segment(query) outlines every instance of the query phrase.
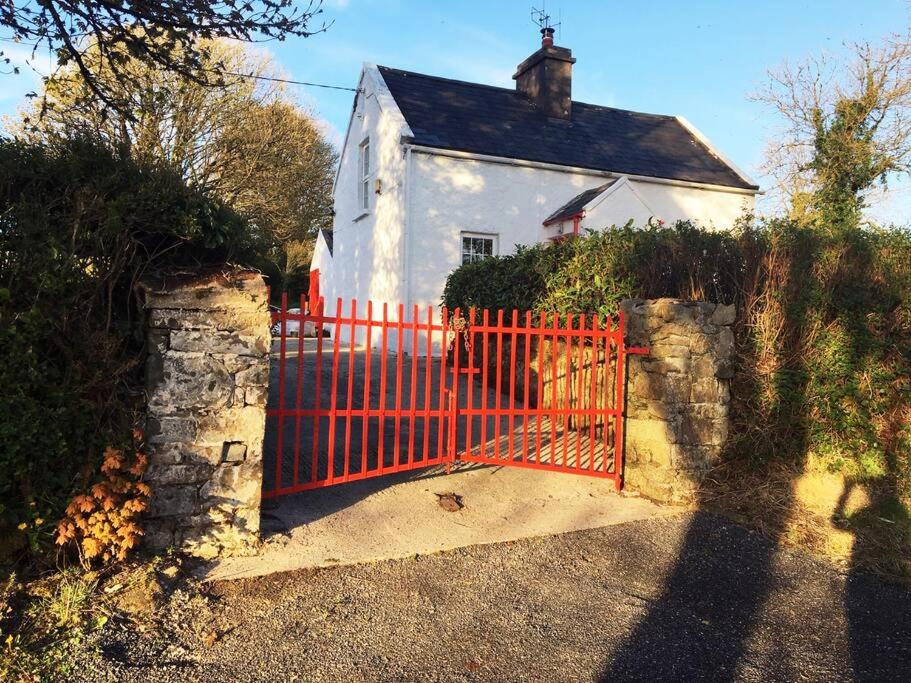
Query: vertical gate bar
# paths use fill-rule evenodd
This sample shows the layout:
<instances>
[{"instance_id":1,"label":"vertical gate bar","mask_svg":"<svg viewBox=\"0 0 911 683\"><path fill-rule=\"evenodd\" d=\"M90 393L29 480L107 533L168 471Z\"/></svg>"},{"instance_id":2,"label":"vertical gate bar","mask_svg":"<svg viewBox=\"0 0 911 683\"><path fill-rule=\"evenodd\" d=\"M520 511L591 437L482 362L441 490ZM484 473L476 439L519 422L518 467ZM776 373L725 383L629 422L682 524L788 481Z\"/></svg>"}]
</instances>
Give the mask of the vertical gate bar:
<instances>
[{"instance_id":1,"label":"vertical gate bar","mask_svg":"<svg viewBox=\"0 0 911 683\"><path fill-rule=\"evenodd\" d=\"M615 404L614 409L615 420L614 431L615 435L614 458L614 467L615 489L619 492L623 485L623 475L622 468L623 464L624 400L626 360L625 335L625 322L624 311L619 311L616 338L617 355L615 372L616 376Z\"/></svg>"},{"instance_id":2,"label":"vertical gate bar","mask_svg":"<svg viewBox=\"0 0 911 683\"><path fill-rule=\"evenodd\" d=\"M610 351L612 340L616 341L613 336L612 329L613 318L609 317L606 323L605 352L604 375L604 385L602 389L603 399L603 414L604 428L602 438L605 455L604 470L606 476L609 472L609 465L607 455L610 442L608 426L613 422L615 436L617 425L610 398L612 370ZM614 378L619 369L619 365L613 368ZM614 399L618 398L615 393Z\"/></svg>"},{"instance_id":3,"label":"vertical gate bar","mask_svg":"<svg viewBox=\"0 0 911 683\"><path fill-rule=\"evenodd\" d=\"M319 440L320 434L321 391L322 369L323 335L323 320L325 308L325 300L319 296L317 306L318 321L315 326L316 338L315 398L315 413L313 419L313 444L311 466L311 482L316 482L318 477Z\"/></svg>"},{"instance_id":4,"label":"vertical gate bar","mask_svg":"<svg viewBox=\"0 0 911 683\"><path fill-rule=\"evenodd\" d=\"M427 462L429 455L429 438L432 421L430 416L431 402L432 376L431 371L432 349L433 317L433 309L431 305L427 306L427 333L425 367L424 406L423 439L423 456L422 461Z\"/></svg>"},{"instance_id":5,"label":"vertical gate bar","mask_svg":"<svg viewBox=\"0 0 911 683\"><path fill-rule=\"evenodd\" d=\"M468 355L467 396L466 430L465 447L465 453L469 458L472 454L472 422L473 418L471 412L474 406L474 393L473 389L474 385L474 332L473 332L476 321L476 310L473 306L469 308L469 316L468 327L465 332L468 336L467 338L469 347L466 351ZM461 352L462 345L461 340L457 340L456 345L457 351Z\"/></svg>"},{"instance_id":6,"label":"vertical gate bar","mask_svg":"<svg viewBox=\"0 0 911 683\"><path fill-rule=\"evenodd\" d=\"M447 446L445 459L446 467L446 473L449 474L456 457L457 422L458 416L458 399L457 390L446 390L448 402L447 419L446 423L447 431ZM456 373L455 377L459 377Z\"/></svg>"},{"instance_id":7,"label":"vertical gate bar","mask_svg":"<svg viewBox=\"0 0 911 683\"><path fill-rule=\"evenodd\" d=\"M584 404L584 359L587 336L586 331L586 315L581 313L578 328L580 332L578 339L577 378L577 384L576 393L578 405L577 419L575 427L576 434L575 453L575 469L583 469L581 453L581 436L583 417L581 409Z\"/></svg>"},{"instance_id":8,"label":"vertical gate bar","mask_svg":"<svg viewBox=\"0 0 911 683\"><path fill-rule=\"evenodd\" d=\"M557 375L558 369L557 347L558 339L559 314L555 310L553 314L551 330L551 361L552 389L551 393L552 397L550 415L551 431L550 454L550 466L556 466L556 431L558 396L557 391L558 379Z\"/></svg>"},{"instance_id":9,"label":"vertical gate bar","mask_svg":"<svg viewBox=\"0 0 911 683\"><path fill-rule=\"evenodd\" d=\"M481 370L482 376L481 394L482 394L480 450L480 458L486 458L487 431L488 391L488 345L489 335L488 331L489 323L489 309L485 308L482 312L482 325L483 329L482 338L482 366Z\"/></svg>"},{"instance_id":10,"label":"vertical gate bar","mask_svg":"<svg viewBox=\"0 0 911 683\"><path fill-rule=\"evenodd\" d=\"M338 389L337 384L340 347L339 335L341 327L342 307L342 300L339 296L337 300L336 312L333 336L333 350L331 384L330 418L328 436L328 460L327 481L334 481L334 462L337 404Z\"/></svg>"},{"instance_id":11,"label":"vertical gate bar","mask_svg":"<svg viewBox=\"0 0 911 683\"><path fill-rule=\"evenodd\" d=\"M500 418L502 387L502 366L503 362L502 345L503 309L497 310L497 323L496 332L497 338L496 345L496 374L495 383L496 389L495 406L496 410L495 417L495 442L494 446L496 460L500 460L500 427L501 423Z\"/></svg>"},{"instance_id":12,"label":"vertical gate bar","mask_svg":"<svg viewBox=\"0 0 911 683\"><path fill-rule=\"evenodd\" d=\"M279 391L277 427L275 488L279 491L282 487L283 436L285 401L286 343L287 327L287 292L283 292L281 297L280 326L280 350L279 373Z\"/></svg>"},{"instance_id":13,"label":"vertical gate bar","mask_svg":"<svg viewBox=\"0 0 911 683\"><path fill-rule=\"evenodd\" d=\"M592 356L590 378L590 404L591 414L589 424L589 464L591 472L595 470L595 423L597 415L596 405L597 397L596 389L598 382L598 370L599 366L598 359L601 339L600 334L600 323L598 314L593 315L592 324ZM604 456L606 460L606 452Z\"/></svg>"},{"instance_id":14,"label":"vertical gate bar","mask_svg":"<svg viewBox=\"0 0 911 683\"><path fill-rule=\"evenodd\" d=\"M346 412L346 420L343 471L343 481L347 481L350 471L351 447L351 439L353 388L355 361L355 340L356 336L357 300L352 298L351 314L347 387Z\"/></svg>"},{"instance_id":15,"label":"vertical gate bar","mask_svg":"<svg viewBox=\"0 0 911 683\"><path fill-rule=\"evenodd\" d=\"M360 473L365 476L368 469L369 416L370 410L370 394L372 351L373 304L372 300L368 298L366 312L365 349L365 371L363 401L361 465Z\"/></svg>"},{"instance_id":16,"label":"vertical gate bar","mask_svg":"<svg viewBox=\"0 0 911 683\"><path fill-rule=\"evenodd\" d=\"M452 369L452 378L451 399L454 403L450 414L450 428L452 443L450 454L450 463L454 461L457 455L457 433L458 427L457 422L460 380L460 348L461 341L456 333L454 333ZM462 315L461 309L457 307L454 313L454 320L460 319ZM449 471L449 467L447 467L447 474Z\"/></svg>"},{"instance_id":17,"label":"vertical gate bar","mask_svg":"<svg viewBox=\"0 0 911 683\"><path fill-rule=\"evenodd\" d=\"M388 304L384 301L382 312L381 345L381 356L380 363L381 367L379 421L378 430L378 471L381 475L385 468L385 456L384 449L386 406L386 384L387 362L388 338Z\"/></svg>"},{"instance_id":18,"label":"vertical gate bar","mask_svg":"<svg viewBox=\"0 0 911 683\"><path fill-rule=\"evenodd\" d=\"M566 468L567 464L567 456L569 436L569 430L570 414L572 410L571 385L572 385L572 337L571 333L573 329L573 314L568 312L565 341L566 345L565 372L565 400L564 402L566 411L563 417L563 430L562 467Z\"/></svg>"},{"instance_id":19,"label":"vertical gate bar","mask_svg":"<svg viewBox=\"0 0 911 683\"><path fill-rule=\"evenodd\" d=\"M510 351L509 405L508 436L509 462L513 462L515 458L514 445L515 411L516 353L517 332L516 330L518 323L518 312L515 308L512 310L511 323L512 327Z\"/></svg>"},{"instance_id":20,"label":"vertical gate bar","mask_svg":"<svg viewBox=\"0 0 911 683\"><path fill-rule=\"evenodd\" d=\"M295 486L299 484L299 473L301 446L301 425L302 419L300 412L302 405L303 359L303 333L305 325L305 305L306 297L302 292L299 296L299 305L301 313L301 319L299 323L298 336L297 362L295 407L298 412L295 417L295 441L292 484Z\"/></svg>"},{"instance_id":21,"label":"vertical gate bar","mask_svg":"<svg viewBox=\"0 0 911 683\"><path fill-rule=\"evenodd\" d=\"M543 385L544 363L543 355L544 353L544 336L546 325L546 313L542 310L539 317L537 357L538 355L537 380L536 417L536 463L541 464L542 438L542 423L544 414L543 407Z\"/></svg>"},{"instance_id":22,"label":"vertical gate bar","mask_svg":"<svg viewBox=\"0 0 911 683\"><path fill-rule=\"evenodd\" d=\"M443 433L445 421L443 417L447 410L446 398L445 394L446 386L446 365L448 350L449 319L447 307L442 307L441 324L442 329L441 338L441 358L439 380L439 413L437 442L437 459L441 458L444 454L443 445Z\"/></svg>"},{"instance_id":23,"label":"vertical gate bar","mask_svg":"<svg viewBox=\"0 0 911 683\"><path fill-rule=\"evenodd\" d=\"M523 392L523 403L525 410L523 417L523 430L522 463L528 463L528 448L530 415L528 411L530 404L529 400L530 392L530 383L531 333L531 325L532 315L531 311L526 311L525 317L524 344Z\"/></svg>"},{"instance_id":24,"label":"vertical gate bar","mask_svg":"<svg viewBox=\"0 0 911 683\"><path fill-rule=\"evenodd\" d=\"M419 309L416 303L413 307L411 332L412 338L412 349L410 361L411 365L410 381L411 385L410 389L409 412L410 417L409 426L408 453L408 466L412 465L414 461L414 434L416 421L417 373L418 333L418 327Z\"/></svg>"},{"instance_id":25,"label":"vertical gate bar","mask_svg":"<svg viewBox=\"0 0 911 683\"><path fill-rule=\"evenodd\" d=\"M403 329L404 305L399 302L397 313L396 338L397 349L396 358L395 411L394 452L394 471L401 470L401 423L402 373L403 345L402 333Z\"/></svg>"}]
</instances>

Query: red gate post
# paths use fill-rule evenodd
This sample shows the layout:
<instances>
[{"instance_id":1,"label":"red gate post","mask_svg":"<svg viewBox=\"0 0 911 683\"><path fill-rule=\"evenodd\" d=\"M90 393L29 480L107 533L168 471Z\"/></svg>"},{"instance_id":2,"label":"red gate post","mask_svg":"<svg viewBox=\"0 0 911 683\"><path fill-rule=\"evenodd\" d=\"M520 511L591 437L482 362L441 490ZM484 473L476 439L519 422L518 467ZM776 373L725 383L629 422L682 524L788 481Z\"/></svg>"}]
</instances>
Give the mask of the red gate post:
<instances>
[{"instance_id":1,"label":"red gate post","mask_svg":"<svg viewBox=\"0 0 911 683\"><path fill-rule=\"evenodd\" d=\"M623 451L624 447L625 394L627 355L649 355L650 349L641 347L626 347L625 318L624 312L620 311L618 315L616 375L615 412L615 436L614 459L615 487L618 492L623 488L623 476L622 471L624 455Z\"/></svg>"},{"instance_id":2,"label":"red gate post","mask_svg":"<svg viewBox=\"0 0 911 683\"><path fill-rule=\"evenodd\" d=\"M313 315L318 303L320 296L320 287L319 283L320 273L320 269L316 269L309 272L309 286L307 298L307 308L309 313ZM303 323L302 321L299 336L303 330Z\"/></svg>"},{"instance_id":3,"label":"red gate post","mask_svg":"<svg viewBox=\"0 0 911 683\"><path fill-rule=\"evenodd\" d=\"M313 444L311 466L311 483L316 483L318 479L318 463L320 432L321 395L323 343L323 325L325 314L325 302L321 297L317 299L315 312L316 320L314 325L316 337L314 400L315 406L313 417Z\"/></svg>"}]
</instances>

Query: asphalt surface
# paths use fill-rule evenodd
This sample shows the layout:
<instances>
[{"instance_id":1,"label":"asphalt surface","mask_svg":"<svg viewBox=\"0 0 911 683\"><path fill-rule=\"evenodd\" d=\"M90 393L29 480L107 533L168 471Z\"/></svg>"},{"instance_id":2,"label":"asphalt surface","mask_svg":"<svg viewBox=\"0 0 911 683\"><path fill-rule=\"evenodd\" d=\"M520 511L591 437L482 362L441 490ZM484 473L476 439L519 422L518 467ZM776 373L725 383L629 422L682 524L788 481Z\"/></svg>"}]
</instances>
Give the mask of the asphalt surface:
<instances>
[{"instance_id":1,"label":"asphalt surface","mask_svg":"<svg viewBox=\"0 0 911 683\"><path fill-rule=\"evenodd\" d=\"M429 556L364 565L295 572L215 584L208 602L193 601L178 590L163 609L166 632L143 634L134 628L112 626L104 630L96 657L79 665L79 681L611 681L633 680L716 681L908 681L911 677L911 592L867 576L844 574L801 553L775 549L765 538L709 513L687 514L517 542L467 548Z\"/></svg>"}]
</instances>

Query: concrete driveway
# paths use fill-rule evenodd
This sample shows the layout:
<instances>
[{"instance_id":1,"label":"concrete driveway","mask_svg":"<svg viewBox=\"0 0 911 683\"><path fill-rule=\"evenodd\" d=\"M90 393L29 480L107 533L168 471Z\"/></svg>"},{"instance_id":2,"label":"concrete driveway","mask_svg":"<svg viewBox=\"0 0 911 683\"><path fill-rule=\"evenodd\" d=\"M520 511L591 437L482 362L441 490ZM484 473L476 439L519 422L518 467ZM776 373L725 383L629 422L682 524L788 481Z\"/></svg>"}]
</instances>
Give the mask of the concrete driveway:
<instances>
[{"instance_id":1,"label":"concrete driveway","mask_svg":"<svg viewBox=\"0 0 911 683\"><path fill-rule=\"evenodd\" d=\"M574 531L670 514L675 510L639 498L616 494L611 479L550 471L460 463L450 475L440 466L368 479L266 500L261 518L265 544L255 557L223 559L207 568L205 576L213 580L266 574L278 571L400 558L461 547ZM541 462L561 461L565 444L568 463L574 463L603 465L603 440L599 433L589 449L589 433L566 432L546 420L489 418L484 425L479 416L472 421L474 452L501 453L504 460L520 457L524 436L534 445L541 431ZM425 400L439 401L440 359L402 357L401 387L395 381L396 354L387 357L386 405L426 405ZM346 407L350 377L353 408L363 407L365 390L373 407L380 405L382 356L376 351L370 355L370 374L363 349L341 356L336 381L336 407ZM383 437L386 467L394 463L396 454L405 462L409 442L415 444L415 458L423 457L426 442L430 457L438 456L439 421L391 417L386 421ZM363 456L371 468L376 467L380 440L379 419L365 426L358 417L336 420L334 472L344 472L341 456L348 448L353 455L351 471L360 471ZM306 339L298 357L297 340L288 340L285 368L285 407L298 405L297 386L300 381L300 405L305 408L316 406L316 339ZM300 443L298 474L305 481L312 469L314 419L284 420L282 478L286 482L293 478L295 445ZM508 405L509 398L491 388L483 395L481 383L461 383L460 405ZM268 420L265 448L265 482L268 489L275 480L278 419ZM320 405L332 404L332 341L325 339L320 382ZM328 418L321 419L317 465L320 478L328 473ZM271 368L270 407L279 405L279 371L277 343ZM454 510L441 507L440 496L457 494L460 507ZM462 449L467 442L468 420L460 420L457 439ZM396 420L402 429L397 441L394 435ZM412 396L411 376L418 378Z\"/></svg>"}]
</instances>

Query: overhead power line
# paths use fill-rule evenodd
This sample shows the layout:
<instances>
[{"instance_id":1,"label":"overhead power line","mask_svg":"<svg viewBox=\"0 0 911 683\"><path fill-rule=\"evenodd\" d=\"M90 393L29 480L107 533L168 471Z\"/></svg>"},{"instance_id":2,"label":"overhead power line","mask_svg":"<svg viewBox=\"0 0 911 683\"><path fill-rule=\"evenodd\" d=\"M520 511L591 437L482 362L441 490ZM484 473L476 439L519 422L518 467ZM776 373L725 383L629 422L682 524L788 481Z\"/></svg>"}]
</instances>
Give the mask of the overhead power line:
<instances>
[{"instance_id":1,"label":"overhead power line","mask_svg":"<svg viewBox=\"0 0 911 683\"><path fill-rule=\"evenodd\" d=\"M296 85L354 92L358 92L357 88L342 86L324 84L272 77L253 74L246 74L228 71L212 70L215 72L237 77Z\"/></svg>"}]
</instances>

